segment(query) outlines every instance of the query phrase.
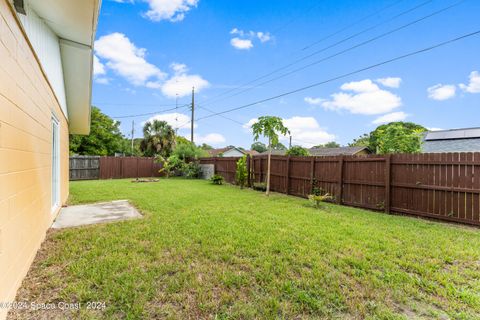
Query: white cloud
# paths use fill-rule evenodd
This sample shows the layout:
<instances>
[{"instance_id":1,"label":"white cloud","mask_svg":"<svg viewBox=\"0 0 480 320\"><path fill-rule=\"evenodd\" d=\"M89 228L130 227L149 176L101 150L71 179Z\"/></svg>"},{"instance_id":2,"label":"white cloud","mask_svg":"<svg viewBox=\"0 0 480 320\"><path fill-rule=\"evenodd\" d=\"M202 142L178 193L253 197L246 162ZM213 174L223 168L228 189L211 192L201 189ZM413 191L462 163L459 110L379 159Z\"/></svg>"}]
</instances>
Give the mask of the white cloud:
<instances>
[{"instance_id":1,"label":"white cloud","mask_svg":"<svg viewBox=\"0 0 480 320\"><path fill-rule=\"evenodd\" d=\"M183 97L191 94L193 86L195 88L195 92L198 93L204 89L209 87L210 83L199 75L191 75L187 74L188 70L187 66L183 64L176 63L172 63L171 67L175 74L163 84L160 86L162 93L166 96L170 98L175 98L178 94L178 97Z\"/></svg>"},{"instance_id":2,"label":"white cloud","mask_svg":"<svg viewBox=\"0 0 480 320\"><path fill-rule=\"evenodd\" d=\"M472 71L469 76L469 84L465 85L466 84L461 84L459 85L462 90L469 93L480 93L480 73L477 71Z\"/></svg>"},{"instance_id":3,"label":"white cloud","mask_svg":"<svg viewBox=\"0 0 480 320\"><path fill-rule=\"evenodd\" d=\"M96 77L94 81L97 83L102 84L108 84L110 83L110 79L105 77L98 77L97 79Z\"/></svg>"},{"instance_id":4,"label":"white cloud","mask_svg":"<svg viewBox=\"0 0 480 320\"><path fill-rule=\"evenodd\" d=\"M144 15L151 20L156 22L164 20L175 22L182 21L185 17L186 12L197 6L199 0L145 0L149 5L149 9Z\"/></svg>"},{"instance_id":5,"label":"white cloud","mask_svg":"<svg viewBox=\"0 0 480 320\"><path fill-rule=\"evenodd\" d=\"M170 68L177 74L183 74L187 72L188 71L188 67L184 64L173 62L175 63L171 63Z\"/></svg>"},{"instance_id":6,"label":"white cloud","mask_svg":"<svg viewBox=\"0 0 480 320\"><path fill-rule=\"evenodd\" d=\"M331 95L332 99L322 103L323 107L330 110L346 110L352 113L370 115L381 114L390 112L402 104L401 98L389 91L379 88L377 84L373 83L370 79L359 81L346 83L341 86L341 90L352 92L339 92Z\"/></svg>"},{"instance_id":7,"label":"white cloud","mask_svg":"<svg viewBox=\"0 0 480 320\"><path fill-rule=\"evenodd\" d=\"M445 130L441 128L431 127L427 127L426 126L427 130L432 131L440 131Z\"/></svg>"},{"instance_id":8,"label":"white cloud","mask_svg":"<svg viewBox=\"0 0 480 320\"><path fill-rule=\"evenodd\" d=\"M311 117L306 117L294 116L294 117L283 119L283 124L289 129L295 144L298 144L308 148L312 147L315 145L328 142L329 141L335 140L335 135L328 133L325 129L321 128L319 124L315 118ZM252 119L242 126L251 132L251 126L259 119ZM280 140L284 142L288 142L290 136L280 136Z\"/></svg>"},{"instance_id":9,"label":"white cloud","mask_svg":"<svg viewBox=\"0 0 480 320\"><path fill-rule=\"evenodd\" d=\"M383 124L397 121L401 121L405 120L408 116L409 115L403 112L394 112L392 113L386 114L377 118L373 121L371 122L374 124Z\"/></svg>"},{"instance_id":10,"label":"white cloud","mask_svg":"<svg viewBox=\"0 0 480 320\"><path fill-rule=\"evenodd\" d=\"M94 76L105 75L106 73L105 67L100 61L96 55L94 55L93 58L93 68Z\"/></svg>"},{"instance_id":11,"label":"white cloud","mask_svg":"<svg viewBox=\"0 0 480 320\"><path fill-rule=\"evenodd\" d=\"M456 86L454 85L447 85L437 84L437 85L430 87L427 90L429 99L438 100L440 101L445 100L452 98L456 95Z\"/></svg>"},{"instance_id":12,"label":"white cloud","mask_svg":"<svg viewBox=\"0 0 480 320\"><path fill-rule=\"evenodd\" d=\"M256 34L259 40L263 43L267 42L271 40L271 36L269 32L257 32L257 34Z\"/></svg>"},{"instance_id":13,"label":"white cloud","mask_svg":"<svg viewBox=\"0 0 480 320\"><path fill-rule=\"evenodd\" d=\"M194 142L197 144L201 144L205 143L211 145L216 146L224 144L226 140L224 136L218 133L208 133L210 134L202 135L198 135L194 134Z\"/></svg>"},{"instance_id":14,"label":"white cloud","mask_svg":"<svg viewBox=\"0 0 480 320\"><path fill-rule=\"evenodd\" d=\"M251 40L249 39L241 39L237 37L233 38L232 38L230 42L233 47L240 50L248 50L252 48L253 46L253 44Z\"/></svg>"},{"instance_id":15,"label":"white cloud","mask_svg":"<svg viewBox=\"0 0 480 320\"><path fill-rule=\"evenodd\" d=\"M320 105L326 100L321 98L305 97L304 100L307 104L314 105Z\"/></svg>"},{"instance_id":16,"label":"white cloud","mask_svg":"<svg viewBox=\"0 0 480 320\"><path fill-rule=\"evenodd\" d=\"M230 32L231 35L237 35L232 38L230 42L233 47L240 50L249 50L254 46L253 41L257 39L262 43L265 43L273 39L273 38L269 32L253 31L244 31L237 28L233 28Z\"/></svg>"},{"instance_id":17,"label":"white cloud","mask_svg":"<svg viewBox=\"0 0 480 320\"><path fill-rule=\"evenodd\" d=\"M159 81L165 78L166 74L161 71L158 67L146 61L146 49L142 48L137 48L134 43L132 43L128 37L121 33L113 33L101 37L95 41L95 54L106 61L105 65L116 73L121 76L134 85L137 86L145 85L149 81Z\"/></svg>"},{"instance_id":18,"label":"white cloud","mask_svg":"<svg viewBox=\"0 0 480 320\"><path fill-rule=\"evenodd\" d=\"M151 117L145 122L150 122L154 120L165 121L175 129L190 129L191 127L191 117L182 113L167 113L163 114L159 114ZM194 127L196 127L196 124L194 124Z\"/></svg>"},{"instance_id":19,"label":"white cloud","mask_svg":"<svg viewBox=\"0 0 480 320\"><path fill-rule=\"evenodd\" d=\"M387 78L382 78L375 80L379 83L386 87L395 88L399 88L399 87L401 83L402 79L398 77L385 77Z\"/></svg>"}]
</instances>

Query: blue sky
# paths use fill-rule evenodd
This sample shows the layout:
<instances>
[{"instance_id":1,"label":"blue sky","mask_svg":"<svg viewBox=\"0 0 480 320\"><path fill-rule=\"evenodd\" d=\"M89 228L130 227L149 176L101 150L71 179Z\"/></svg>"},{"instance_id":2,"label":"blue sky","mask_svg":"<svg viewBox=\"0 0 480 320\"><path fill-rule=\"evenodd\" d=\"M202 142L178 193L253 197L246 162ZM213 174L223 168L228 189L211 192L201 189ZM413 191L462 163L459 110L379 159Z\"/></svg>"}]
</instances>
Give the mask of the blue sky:
<instances>
[{"instance_id":1,"label":"blue sky","mask_svg":"<svg viewBox=\"0 0 480 320\"><path fill-rule=\"evenodd\" d=\"M133 119L137 138L141 136L142 124L153 117L167 121L178 129L180 135L189 136L190 111L184 105L191 101L191 86L196 86L197 120L211 114L202 107L217 112L234 108L328 79L472 32L480 29L480 1L472 0L459 1L337 0L264 0L223 1L213 0L103 0L95 45L95 73L93 91L93 104L112 117L145 114L150 115L119 119L125 136L129 136ZM480 36L474 36L437 49L284 97L225 114L231 120L216 116L197 121L195 141L216 146L235 145L249 148L253 139L248 127L258 116L271 115L282 117L292 132L294 144L307 147L333 140L345 144L364 133L372 131L378 124L396 120L412 121L430 128L443 129L480 126ZM429 15L433 15L393 33L355 48L350 48ZM268 83L262 82L323 59L322 62ZM251 81L308 56L312 56L256 82ZM179 110L174 110L178 96Z\"/></svg>"}]
</instances>

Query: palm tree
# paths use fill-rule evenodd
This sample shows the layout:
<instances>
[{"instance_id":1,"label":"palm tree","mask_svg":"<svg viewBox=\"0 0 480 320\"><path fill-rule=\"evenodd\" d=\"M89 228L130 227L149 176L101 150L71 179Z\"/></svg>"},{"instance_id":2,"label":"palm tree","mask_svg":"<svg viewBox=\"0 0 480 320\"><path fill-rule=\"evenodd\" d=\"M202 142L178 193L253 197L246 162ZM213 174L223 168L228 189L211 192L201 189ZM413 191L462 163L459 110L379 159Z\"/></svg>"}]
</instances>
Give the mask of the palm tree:
<instances>
[{"instance_id":1,"label":"palm tree","mask_svg":"<svg viewBox=\"0 0 480 320\"><path fill-rule=\"evenodd\" d=\"M154 121L149 121L144 125L143 130L144 138L141 143L140 147L145 156L152 156L159 155L166 158L170 155L175 145L175 132L171 126L165 121L153 120Z\"/></svg>"},{"instance_id":2,"label":"palm tree","mask_svg":"<svg viewBox=\"0 0 480 320\"><path fill-rule=\"evenodd\" d=\"M268 153L267 168L266 195L268 196L270 192L270 183L271 161L271 155L273 146L279 145L279 138L278 134L285 135L290 133L289 129L283 125L283 121L281 118L273 116L263 116L258 118L257 122L256 122L251 126L254 137L254 141L258 141L260 134L268 138Z\"/></svg>"}]
</instances>

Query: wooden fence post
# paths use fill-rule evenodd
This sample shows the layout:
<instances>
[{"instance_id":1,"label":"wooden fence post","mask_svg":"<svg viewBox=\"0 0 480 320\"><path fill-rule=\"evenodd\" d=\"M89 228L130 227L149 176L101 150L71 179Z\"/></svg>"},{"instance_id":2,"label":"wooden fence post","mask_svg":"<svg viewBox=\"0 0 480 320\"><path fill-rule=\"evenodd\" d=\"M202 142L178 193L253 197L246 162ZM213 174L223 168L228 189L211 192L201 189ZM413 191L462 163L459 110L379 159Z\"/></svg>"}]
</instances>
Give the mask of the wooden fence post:
<instances>
[{"instance_id":1,"label":"wooden fence post","mask_svg":"<svg viewBox=\"0 0 480 320\"><path fill-rule=\"evenodd\" d=\"M310 190L309 190L307 195L312 193L313 188L313 184L315 173L315 157L311 157L310 166Z\"/></svg>"},{"instance_id":2,"label":"wooden fence post","mask_svg":"<svg viewBox=\"0 0 480 320\"><path fill-rule=\"evenodd\" d=\"M286 163L286 192L284 192L288 195L289 194L290 180L290 156L287 156Z\"/></svg>"},{"instance_id":3,"label":"wooden fence post","mask_svg":"<svg viewBox=\"0 0 480 320\"><path fill-rule=\"evenodd\" d=\"M217 159L215 156L213 159L214 164L214 168L213 173L216 174L216 165Z\"/></svg>"},{"instance_id":4,"label":"wooden fence post","mask_svg":"<svg viewBox=\"0 0 480 320\"><path fill-rule=\"evenodd\" d=\"M261 183L265 182L263 180L263 157L259 159L260 163L260 167L259 171L261 172L259 172L260 178L260 183Z\"/></svg>"},{"instance_id":5,"label":"wooden fence post","mask_svg":"<svg viewBox=\"0 0 480 320\"><path fill-rule=\"evenodd\" d=\"M338 190L338 195L337 202L338 204L342 204L343 194L343 178L344 160L344 156L341 156L340 160L339 161L339 171Z\"/></svg>"},{"instance_id":6,"label":"wooden fence post","mask_svg":"<svg viewBox=\"0 0 480 320\"><path fill-rule=\"evenodd\" d=\"M251 185L251 157L248 153L247 158L247 186L250 187Z\"/></svg>"},{"instance_id":7,"label":"wooden fence post","mask_svg":"<svg viewBox=\"0 0 480 320\"><path fill-rule=\"evenodd\" d=\"M389 153L385 158L385 200L384 207L385 213L389 214L391 205L390 203L391 183L391 156Z\"/></svg>"}]
</instances>

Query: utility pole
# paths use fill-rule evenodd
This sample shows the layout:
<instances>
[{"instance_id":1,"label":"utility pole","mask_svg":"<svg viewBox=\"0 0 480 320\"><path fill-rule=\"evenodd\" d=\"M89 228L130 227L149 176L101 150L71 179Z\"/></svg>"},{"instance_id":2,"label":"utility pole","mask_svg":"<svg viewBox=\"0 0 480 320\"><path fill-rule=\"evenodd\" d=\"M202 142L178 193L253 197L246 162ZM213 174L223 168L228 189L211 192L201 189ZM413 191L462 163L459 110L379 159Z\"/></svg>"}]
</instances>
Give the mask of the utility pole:
<instances>
[{"instance_id":1,"label":"utility pole","mask_svg":"<svg viewBox=\"0 0 480 320\"><path fill-rule=\"evenodd\" d=\"M133 157L134 153L134 120L132 120L132 127L131 136L132 134L131 139L131 154Z\"/></svg>"},{"instance_id":2,"label":"utility pole","mask_svg":"<svg viewBox=\"0 0 480 320\"><path fill-rule=\"evenodd\" d=\"M195 96L194 86L192 89L192 96L191 113L191 142L194 143L194 117L195 101L194 94Z\"/></svg>"},{"instance_id":3,"label":"utility pole","mask_svg":"<svg viewBox=\"0 0 480 320\"><path fill-rule=\"evenodd\" d=\"M176 102L175 119L175 125L176 125L175 129L175 133L177 136L178 132L178 92L176 95Z\"/></svg>"},{"instance_id":4,"label":"utility pole","mask_svg":"<svg viewBox=\"0 0 480 320\"><path fill-rule=\"evenodd\" d=\"M292 145L292 137L290 134L289 141L289 149L291 149Z\"/></svg>"}]
</instances>

